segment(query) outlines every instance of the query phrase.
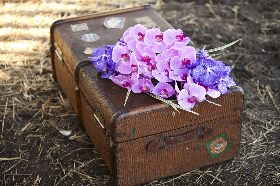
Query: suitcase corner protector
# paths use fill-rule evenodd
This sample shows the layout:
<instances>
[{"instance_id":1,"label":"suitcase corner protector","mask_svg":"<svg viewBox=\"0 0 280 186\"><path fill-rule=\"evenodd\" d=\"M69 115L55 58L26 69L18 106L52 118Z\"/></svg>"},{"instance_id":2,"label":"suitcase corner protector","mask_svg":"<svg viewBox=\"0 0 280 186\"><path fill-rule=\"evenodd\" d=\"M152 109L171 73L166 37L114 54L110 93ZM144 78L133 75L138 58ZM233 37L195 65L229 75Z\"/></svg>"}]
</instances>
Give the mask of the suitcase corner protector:
<instances>
[{"instance_id":1,"label":"suitcase corner protector","mask_svg":"<svg viewBox=\"0 0 280 186\"><path fill-rule=\"evenodd\" d=\"M63 23L65 20L66 19L58 19L60 20L55 20L57 21L53 22L50 28L50 31L52 35L54 30L58 25L59 25Z\"/></svg>"}]
</instances>

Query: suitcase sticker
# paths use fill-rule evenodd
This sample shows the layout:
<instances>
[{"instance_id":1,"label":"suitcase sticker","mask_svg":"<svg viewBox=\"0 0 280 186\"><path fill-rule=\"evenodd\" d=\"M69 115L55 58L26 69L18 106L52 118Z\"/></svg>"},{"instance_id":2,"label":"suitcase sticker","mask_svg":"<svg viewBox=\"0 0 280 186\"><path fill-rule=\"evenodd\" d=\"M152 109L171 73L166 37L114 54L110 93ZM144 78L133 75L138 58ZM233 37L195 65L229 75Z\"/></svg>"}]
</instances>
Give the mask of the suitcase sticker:
<instances>
[{"instance_id":1,"label":"suitcase sticker","mask_svg":"<svg viewBox=\"0 0 280 186\"><path fill-rule=\"evenodd\" d=\"M226 133L221 133L213 139L209 141L205 144L205 146L211 158L212 159L216 158L223 154L223 153L228 151L231 150L231 142L228 138Z\"/></svg>"}]
</instances>

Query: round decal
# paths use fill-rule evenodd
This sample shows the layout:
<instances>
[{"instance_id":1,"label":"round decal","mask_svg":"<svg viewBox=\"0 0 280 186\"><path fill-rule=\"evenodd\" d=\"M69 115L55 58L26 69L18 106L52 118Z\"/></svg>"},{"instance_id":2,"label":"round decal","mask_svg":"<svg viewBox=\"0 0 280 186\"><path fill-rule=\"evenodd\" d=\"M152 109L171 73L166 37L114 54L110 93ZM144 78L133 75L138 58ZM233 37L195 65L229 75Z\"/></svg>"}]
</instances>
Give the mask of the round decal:
<instances>
[{"instance_id":1,"label":"round decal","mask_svg":"<svg viewBox=\"0 0 280 186\"><path fill-rule=\"evenodd\" d=\"M215 154L218 154L222 152L226 149L227 145L227 141L222 137L218 138L217 138L212 141L210 145L211 152Z\"/></svg>"}]
</instances>

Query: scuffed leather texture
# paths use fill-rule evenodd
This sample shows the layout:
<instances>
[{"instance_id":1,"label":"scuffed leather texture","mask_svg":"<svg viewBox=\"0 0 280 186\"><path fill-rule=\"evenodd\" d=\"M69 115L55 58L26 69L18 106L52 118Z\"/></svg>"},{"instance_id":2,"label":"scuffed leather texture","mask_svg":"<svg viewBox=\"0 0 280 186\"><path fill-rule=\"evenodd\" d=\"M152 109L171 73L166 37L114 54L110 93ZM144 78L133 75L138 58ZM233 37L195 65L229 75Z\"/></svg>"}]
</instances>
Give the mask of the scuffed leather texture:
<instances>
[{"instance_id":1,"label":"scuffed leather texture","mask_svg":"<svg viewBox=\"0 0 280 186\"><path fill-rule=\"evenodd\" d=\"M75 78L75 66L81 61L85 60L90 56L83 54L84 49L88 47L94 48L101 47L105 44L115 44L126 29L136 24L134 18L148 16L163 30L173 28L154 10L145 6L91 15L59 21L53 25L51 31L52 59L55 78L72 105L74 110L78 115L96 148L112 173L117 185L134 185L181 173L204 166L234 158L238 151L241 135L241 117L244 99L244 95L240 92L233 92L215 99L207 98L210 100L223 106L220 107L206 102L199 103L193 110L201 115L198 116L184 111L177 112L167 105L144 94L131 94L124 108L124 102L127 90L116 85L108 79L101 79L97 72L90 63L81 67ZM211 133L195 140L187 140L183 143L174 144L155 152L147 151L147 145L152 141L162 137L180 136L198 128L198 127L211 128ZM229 139L232 143L232 150L225 153L215 159L211 159L205 148L205 143L221 133L227 133ZM108 29L103 26L104 18L111 16L122 16L127 18L123 29ZM92 32L100 34L101 40L91 43L84 42L80 39L81 35ZM70 24L87 23L89 31L72 32ZM54 42L58 45L63 54L64 63L61 62L54 52ZM104 129L96 120L95 115L104 125Z\"/></svg>"},{"instance_id":2,"label":"scuffed leather texture","mask_svg":"<svg viewBox=\"0 0 280 186\"><path fill-rule=\"evenodd\" d=\"M141 138L123 143L119 143L117 146L117 178L119 185L137 185L137 184L162 178L162 177L174 175L182 173L227 160L232 159L237 155L241 138L241 115L237 115L232 117L228 117L182 128ZM176 145L169 148L162 149L156 153L147 151L145 146L151 142L149 141L168 136L179 135L198 128L199 127L208 127L214 129L211 134L197 140ZM223 153L219 157L212 159L209 155L205 147L206 143L222 133L226 133L231 143L231 150Z\"/></svg>"},{"instance_id":3,"label":"scuffed leather texture","mask_svg":"<svg viewBox=\"0 0 280 186\"><path fill-rule=\"evenodd\" d=\"M118 142L125 141L137 138L186 126L190 123L206 121L221 117L223 115L232 115L235 107L240 107L243 103L237 100L242 99L240 95L227 95L213 101L223 105L221 108L207 103L200 103L195 110L201 115L197 116L183 111L175 114L173 118L173 110L160 102L146 95L134 94L132 93L128 100L127 104L124 108L124 102L126 95L126 90L114 84L109 80L105 79L101 79L91 64L81 68L79 75L79 86L81 90L87 97L90 102L92 107L97 107L103 115L105 119L105 125L108 130L112 131L113 138ZM105 44L112 44L116 43L126 29L137 24L133 19L145 15L151 17L161 30L165 30L172 27L164 20L160 18L158 14L153 9L144 9L131 13L121 13L116 16L126 17L125 27L122 29L107 29L103 24L105 17L99 17L92 19L84 20L62 24L55 28L54 35L56 42L60 47L66 60L65 65L71 75L74 76L74 66L80 61L87 59L89 56L82 53L86 47L91 47L95 48L103 46ZM80 39L81 35L92 32L101 35L101 39L92 43L85 42ZM71 28L71 24L85 23L87 23L89 30L77 32L72 32ZM141 126L141 120L145 124ZM238 104L234 106L232 102ZM154 111L154 114L149 114Z\"/></svg>"},{"instance_id":4,"label":"scuffed leather texture","mask_svg":"<svg viewBox=\"0 0 280 186\"><path fill-rule=\"evenodd\" d=\"M68 21L55 27L54 30L54 41L60 48L66 61L64 65L73 78L74 76L74 68L78 62L86 59L90 56L83 54L84 49L88 47L94 48L101 47L106 44L114 44L121 38L124 31L128 28L137 24L134 19L139 17L148 16L163 30L166 30L173 27L163 19L151 8L143 8L132 12L120 13L116 15L112 15L104 14L107 16L96 17L89 19L77 21ZM126 107L123 106L127 90L117 86L107 79L101 79L92 65L87 65L89 66L82 67L79 72L79 81L77 83L82 91L90 102L92 107L98 109L102 113L105 120L105 125L108 130L111 131L114 139L114 127L118 124L114 124L113 120L118 120L118 116L130 114L131 111L143 108L147 109L160 108L166 108L166 106L151 98L145 95L137 95L131 94ZM107 29L103 24L105 18L110 16L117 16L126 18L125 24L123 29ZM85 42L80 39L81 35L92 32L101 35L101 39L92 43ZM87 23L89 30L77 32L72 32L71 28L71 24L77 24L79 23ZM57 77L61 76L64 76L61 74L56 74ZM73 107L75 108L77 104L74 102Z\"/></svg>"}]
</instances>

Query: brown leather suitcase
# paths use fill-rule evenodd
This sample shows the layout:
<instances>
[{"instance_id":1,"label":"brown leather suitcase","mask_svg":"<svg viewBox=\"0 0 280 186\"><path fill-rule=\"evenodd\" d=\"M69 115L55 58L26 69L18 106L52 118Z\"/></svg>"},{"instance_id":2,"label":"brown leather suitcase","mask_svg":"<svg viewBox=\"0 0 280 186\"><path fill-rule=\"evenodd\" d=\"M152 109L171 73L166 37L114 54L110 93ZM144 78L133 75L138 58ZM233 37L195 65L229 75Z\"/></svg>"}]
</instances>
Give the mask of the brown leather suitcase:
<instances>
[{"instance_id":1,"label":"brown leather suitcase","mask_svg":"<svg viewBox=\"0 0 280 186\"><path fill-rule=\"evenodd\" d=\"M88 47L100 47L106 44L115 44L126 29L138 23L159 27L163 30L173 27L154 10L148 6L140 7L123 9L56 21L51 28L51 54L54 80L56 80L69 100L100 155L106 163L117 185L134 185L147 182L161 178L182 173L208 165L234 158L238 152L241 135L242 112L244 97L241 91L233 91L216 99L209 99L221 105L220 107L206 102L199 103L194 109L200 116L184 111L176 112L170 107L144 94L131 94L125 107L124 102L127 91L116 85L108 79L101 79L83 51ZM126 18L123 29L108 29L103 24L105 18L114 16ZM82 35L91 32L97 33L101 36L99 40L94 42L86 42L81 39ZM81 27L80 32L74 29Z\"/></svg>"}]
</instances>

